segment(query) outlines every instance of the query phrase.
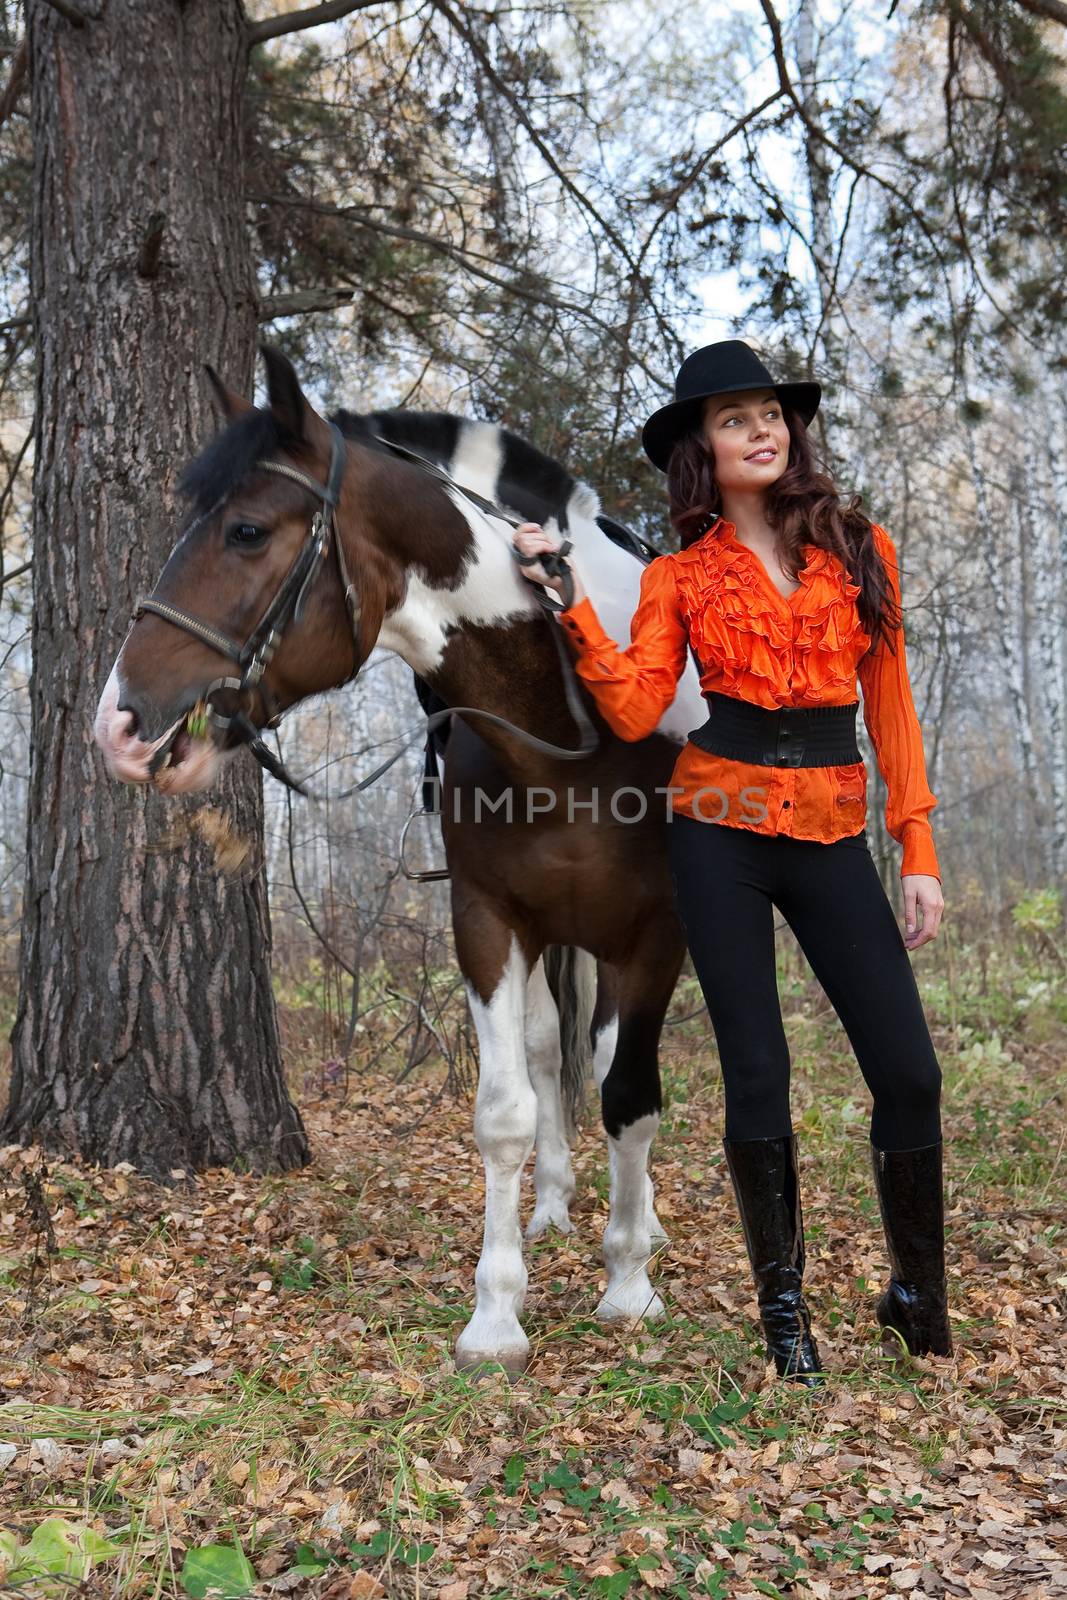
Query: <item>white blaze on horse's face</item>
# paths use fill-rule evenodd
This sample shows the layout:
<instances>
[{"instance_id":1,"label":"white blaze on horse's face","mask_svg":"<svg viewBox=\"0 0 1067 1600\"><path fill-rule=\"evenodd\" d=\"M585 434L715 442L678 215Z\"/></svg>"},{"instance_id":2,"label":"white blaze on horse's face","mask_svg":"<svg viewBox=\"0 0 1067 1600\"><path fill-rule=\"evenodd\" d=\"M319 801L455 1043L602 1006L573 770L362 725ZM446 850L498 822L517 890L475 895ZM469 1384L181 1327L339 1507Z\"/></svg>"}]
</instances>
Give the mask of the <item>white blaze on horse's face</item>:
<instances>
[{"instance_id":1,"label":"white blaze on horse's face","mask_svg":"<svg viewBox=\"0 0 1067 1600\"><path fill-rule=\"evenodd\" d=\"M204 790L214 783L223 765L236 752L222 752L209 740L192 738L179 728L184 717L151 742L144 742L135 731L135 718L131 711L122 709L121 652L101 695L94 723L94 736L103 753L110 776L120 781L138 785L151 784L163 794L176 795ZM167 764L153 776L150 769L153 758L169 741L170 747Z\"/></svg>"}]
</instances>

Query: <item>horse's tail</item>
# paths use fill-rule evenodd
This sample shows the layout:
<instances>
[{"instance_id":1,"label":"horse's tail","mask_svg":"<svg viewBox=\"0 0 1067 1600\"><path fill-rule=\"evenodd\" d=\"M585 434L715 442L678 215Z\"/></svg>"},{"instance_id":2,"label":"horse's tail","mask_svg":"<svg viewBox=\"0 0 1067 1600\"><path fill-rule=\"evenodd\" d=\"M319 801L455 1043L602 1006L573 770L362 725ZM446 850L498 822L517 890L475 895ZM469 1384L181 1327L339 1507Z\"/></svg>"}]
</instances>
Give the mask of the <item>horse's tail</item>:
<instances>
[{"instance_id":1,"label":"horse's tail","mask_svg":"<svg viewBox=\"0 0 1067 1600\"><path fill-rule=\"evenodd\" d=\"M597 985L597 964L594 956L576 946L555 944L546 946L543 955L545 975L558 1010L562 1060L561 1067L561 1092L570 1135L580 1125L585 1109L585 1089L592 1063L591 1024L595 1006Z\"/></svg>"}]
</instances>

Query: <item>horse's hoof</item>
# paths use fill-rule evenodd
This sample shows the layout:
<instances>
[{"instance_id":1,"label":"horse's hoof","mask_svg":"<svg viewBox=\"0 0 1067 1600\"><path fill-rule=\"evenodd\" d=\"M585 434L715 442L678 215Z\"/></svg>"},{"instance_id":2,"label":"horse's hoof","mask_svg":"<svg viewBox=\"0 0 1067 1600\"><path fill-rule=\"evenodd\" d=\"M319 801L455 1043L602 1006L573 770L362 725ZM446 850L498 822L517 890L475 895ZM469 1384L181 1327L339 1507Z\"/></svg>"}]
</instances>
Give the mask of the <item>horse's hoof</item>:
<instances>
[{"instance_id":1,"label":"horse's hoof","mask_svg":"<svg viewBox=\"0 0 1067 1600\"><path fill-rule=\"evenodd\" d=\"M598 1305L595 1314L597 1320L608 1324L626 1322L651 1321L663 1316L666 1308L660 1296L654 1292L635 1293L630 1286L624 1286L616 1291L606 1293Z\"/></svg>"},{"instance_id":2,"label":"horse's hoof","mask_svg":"<svg viewBox=\"0 0 1067 1600\"><path fill-rule=\"evenodd\" d=\"M509 1379L513 1381L525 1374L529 1359L529 1343L524 1349L517 1347L512 1350L492 1353L488 1352L466 1351L461 1353L457 1345L455 1356L457 1370L474 1377L490 1377L495 1371L502 1370Z\"/></svg>"},{"instance_id":3,"label":"horse's hoof","mask_svg":"<svg viewBox=\"0 0 1067 1600\"><path fill-rule=\"evenodd\" d=\"M518 1324L493 1330L484 1326L477 1328L472 1321L460 1335L455 1348L455 1361L458 1370L468 1372L480 1369L502 1368L511 1378L517 1377L525 1371L530 1355L530 1343Z\"/></svg>"}]
</instances>

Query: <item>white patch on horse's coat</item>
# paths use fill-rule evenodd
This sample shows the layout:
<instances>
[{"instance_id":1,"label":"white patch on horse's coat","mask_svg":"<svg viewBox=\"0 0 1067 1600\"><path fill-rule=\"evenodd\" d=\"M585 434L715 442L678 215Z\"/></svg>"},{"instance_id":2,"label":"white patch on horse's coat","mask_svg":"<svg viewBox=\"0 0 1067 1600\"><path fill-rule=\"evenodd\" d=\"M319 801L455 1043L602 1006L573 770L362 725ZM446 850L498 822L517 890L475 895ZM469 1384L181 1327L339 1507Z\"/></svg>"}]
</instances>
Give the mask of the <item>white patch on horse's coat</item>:
<instances>
[{"instance_id":1,"label":"white patch on horse's coat","mask_svg":"<svg viewBox=\"0 0 1067 1600\"><path fill-rule=\"evenodd\" d=\"M527 1284L519 1219L519 1197L522 1169L534 1145L537 1122L537 1101L527 1070L524 1035L528 967L513 933L502 977L488 1003L482 1001L468 982L467 994L478 1037L479 1075L475 1115L475 1137L485 1164L485 1213L483 1245L475 1276L476 1296L474 1313L455 1345L457 1362L463 1367L494 1360L514 1372L524 1367L530 1345L519 1321Z\"/></svg>"},{"instance_id":2,"label":"white patch on horse's coat","mask_svg":"<svg viewBox=\"0 0 1067 1600\"><path fill-rule=\"evenodd\" d=\"M644 1188L646 1212L646 1218L648 1225L650 1238L653 1249L658 1251L670 1243L668 1234L662 1225L655 1210L655 1202L654 1187L650 1173L646 1171ZM659 1118L657 1115L656 1121L658 1129Z\"/></svg>"},{"instance_id":3,"label":"white patch on horse's coat","mask_svg":"<svg viewBox=\"0 0 1067 1600\"><path fill-rule=\"evenodd\" d=\"M617 1046L619 1023L617 1011L609 1019L597 1032L593 1052L593 1075L596 1086L599 1091L612 1064Z\"/></svg>"},{"instance_id":4,"label":"white patch on horse's coat","mask_svg":"<svg viewBox=\"0 0 1067 1600\"><path fill-rule=\"evenodd\" d=\"M562 1056L559 1012L546 977L543 958L539 958L530 975L526 995L525 1039L528 1073L537 1098L537 1124L534 1167L535 1209L525 1231L528 1241L541 1237L552 1225L565 1234L573 1231L568 1209L576 1190L561 1095Z\"/></svg>"},{"instance_id":5,"label":"white patch on horse's coat","mask_svg":"<svg viewBox=\"0 0 1067 1600\"><path fill-rule=\"evenodd\" d=\"M649 1252L670 1242L654 1208L654 1188L647 1166L651 1144L659 1123L659 1114L652 1113L641 1122L651 1123L651 1133L644 1144L644 1166L639 1161L641 1143L638 1135L636 1148L630 1148L630 1158L620 1164L619 1151L633 1130L625 1130L618 1141L608 1136L610 1214L603 1245L609 1276L609 1290L597 1314L611 1318L623 1315L622 1311L602 1310L609 1298L614 1306L618 1294L610 1288L617 1275L608 1256L609 1249L626 1253L628 1236L623 1219L632 1213L632 1198L628 1185L632 1183L639 1188L644 1207L644 1225L648 1230ZM594 1044L593 1067L594 1080L599 1091L612 1065L617 1047L619 1020L617 1012L598 1030ZM647 1315L657 1315L655 1296ZM631 1293L637 1295L642 1292L640 1283Z\"/></svg>"},{"instance_id":6,"label":"white patch on horse's coat","mask_svg":"<svg viewBox=\"0 0 1067 1600\"><path fill-rule=\"evenodd\" d=\"M506 526L487 517L469 502L456 502L471 531L473 548L458 584L450 589L431 585L425 572L409 565L404 599L384 619L377 641L381 647L396 651L421 677L429 676L439 667L449 636L464 623L503 626L510 622L531 621L538 613L536 601L517 571Z\"/></svg>"},{"instance_id":7,"label":"white patch on horse's coat","mask_svg":"<svg viewBox=\"0 0 1067 1600\"><path fill-rule=\"evenodd\" d=\"M608 538L591 513L575 502L579 497L576 492L570 499L568 535L574 543L573 558L601 624L620 649L626 649L631 641L630 624L638 603L643 564L626 550ZM683 745L690 729L706 720L706 708L701 696L699 674L689 653L673 701L661 717L656 731Z\"/></svg>"},{"instance_id":8,"label":"white patch on horse's coat","mask_svg":"<svg viewBox=\"0 0 1067 1600\"><path fill-rule=\"evenodd\" d=\"M498 625L530 621L538 607L513 557L510 526L483 513L458 493L449 493L471 530L473 551L455 588L430 587L426 575L410 567L403 601L385 618L377 643L396 652L421 676L429 675L439 666L449 634L465 622ZM567 535L574 544L573 557L601 623L621 649L629 646L631 621L638 602L643 564L607 536L595 519L601 508L594 489L578 481L567 502ZM448 471L457 481L513 511L498 481L504 454L501 431L492 423L464 422ZM689 654L673 702L660 719L657 731L683 746L689 730L707 718L696 666ZM545 518L546 531L558 533L555 516Z\"/></svg>"},{"instance_id":9,"label":"white patch on horse's coat","mask_svg":"<svg viewBox=\"0 0 1067 1600\"><path fill-rule=\"evenodd\" d=\"M539 608L513 557L510 526L484 513L456 491L448 494L470 529L472 547L455 587L430 586L426 572L410 565L402 602L385 616L377 644L397 652L421 676L430 676L440 665L449 635L464 623L499 626L535 618ZM499 429L491 423L464 423L449 468L450 476L486 498L495 498L504 448Z\"/></svg>"},{"instance_id":10,"label":"white patch on horse's coat","mask_svg":"<svg viewBox=\"0 0 1067 1600\"><path fill-rule=\"evenodd\" d=\"M453 455L447 469L455 481L487 498L495 499L504 455L503 438L498 426L488 422L466 420L461 426ZM463 497L456 497L458 504Z\"/></svg>"},{"instance_id":11,"label":"white patch on horse's coat","mask_svg":"<svg viewBox=\"0 0 1067 1600\"><path fill-rule=\"evenodd\" d=\"M410 566L403 599L383 620L377 643L387 650L394 650L422 677L428 677L441 663L448 637L466 622L496 626L536 615L537 602L523 585L509 549L501 534L501 523L491 527L489 518L465 502L460 507L474 537L474 548L458 586L451 589L430 586L425 574Z\"/></svg>"},{"instance_id":12,"label":"white patch on horse's coat","mask_svg":"<svg viewBox=\"0 0 1067 1600\"><path fill-rule=\"evenodd\" d=\"M622 1131L617 1139L609 1138L611 1164L610 1214L601 1245L608 1278L606 1291L596 1310L599 1321L650 1319L662 1315L665 1306L649 1281L647 1268L653 1251L648 1202L648 1153L659 1124L659 1115L650 1112Z\"/></svg>"}]
</instances>

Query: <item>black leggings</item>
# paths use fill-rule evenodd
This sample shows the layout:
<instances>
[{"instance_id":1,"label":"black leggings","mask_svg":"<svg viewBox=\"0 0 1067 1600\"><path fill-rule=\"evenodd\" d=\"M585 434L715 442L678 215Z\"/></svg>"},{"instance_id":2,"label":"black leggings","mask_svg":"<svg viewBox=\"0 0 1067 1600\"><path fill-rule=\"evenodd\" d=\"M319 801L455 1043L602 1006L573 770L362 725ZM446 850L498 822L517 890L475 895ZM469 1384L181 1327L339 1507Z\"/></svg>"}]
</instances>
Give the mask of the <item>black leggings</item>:
<instances>
[{"instance_id":1,"label":"black leggings","mask_svg":"<svg viewBox=\"0 0 1067 1600\"><path fill-rule=\"evenodd\" d=\"M843 1024L873 1098L870 1139L882 1151L918 1148L939 1142L941 1074L903 936L871 856L865 832L830 844L770 835L674 813L667 827L670 865L677 908L714 1030L724 1079L727 1139L743 1140L778 1137L792 1132L789 1098L790 1060L777 990L773 906L779 907Z\"/></svg>"}]
</instances>

